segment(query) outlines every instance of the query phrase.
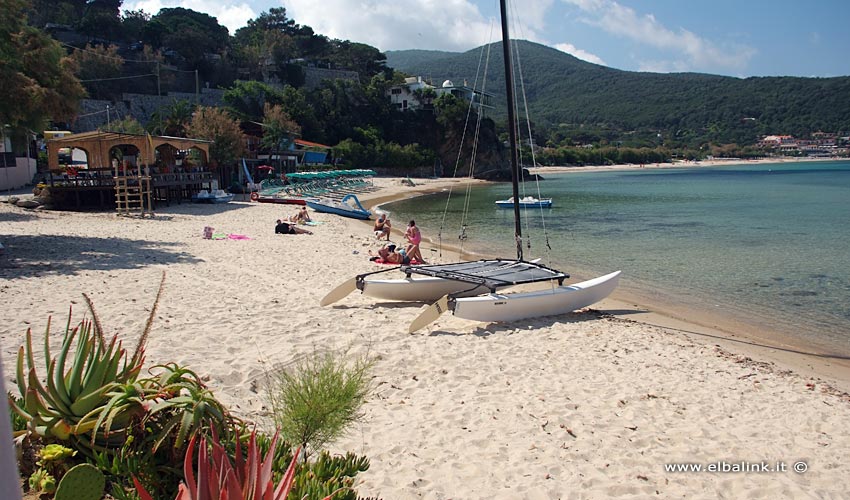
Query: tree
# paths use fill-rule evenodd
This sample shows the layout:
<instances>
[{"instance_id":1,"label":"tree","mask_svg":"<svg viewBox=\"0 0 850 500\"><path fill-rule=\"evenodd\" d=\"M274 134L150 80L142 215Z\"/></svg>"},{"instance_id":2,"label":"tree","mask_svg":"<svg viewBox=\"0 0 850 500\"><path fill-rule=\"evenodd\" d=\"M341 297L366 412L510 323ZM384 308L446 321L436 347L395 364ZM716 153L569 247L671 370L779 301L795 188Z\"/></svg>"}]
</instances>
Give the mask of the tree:
<instances>
[{"instance_id":1,"label":"tree","mask_svg":"<svg viewBox=\"0 0 850 500\"><path fill-rule=\"evenodd\" d=\"M99 127L99 130L104 130L112 132L140 135L144 135L146 132L143 126L133 117L128 117L123 119L111 122L108 128L105 126Z\"/></svg>"},{"instance_id":2,"label":"tree","mask_svg":"<svg viewBox=\"0 0 850 500\"><path fill-rule=\"evenodd\" d=\"M242 120L251 121L260 121L264 115L265 104L281 104L283 100L283 93L276 88L264 83L256 81L236 81L232 87L224 92L223 96L223 100L231 112L237 117Z\"/></svg>"},{"instance_id":3,"label":"tree","mask_svg":"<svg viewBox=\"0 0 850 500\"><path fill-rule=\"evenodd\" d=\"M69 119L75 115L79 101L86 93L74 73L75 65L58 43L41 31L28 25L25 21L27 2L23 0L4 0L4 5L0 12L0 95L4 96L0 101L0 124L10 126L13 130L26 128L36 130L42 128L48 119L59 120Z\"/></svg>"},{"instance_id":4,"label":"tree","mask_svg":"<svg viewBox=\"0 0 850 500\"><path fill-rule=\"evenodd\" d=\"M164 108L160 108L151 115L151 120L148 124L148 129L152 134L176 137L186 137L188 124L193 120L194 105L187 100L174 100L170 106Z\"/></svg>"},{"instance_id":5,"label":"tree","mask_svg":"<svg viewBox=\"0 0 850 500\"><path fill-rule=\"evenodd\" d=\"M271 105L267 102L264 107L263 133L262 144L265 147L273 151L280 151L288 149L294 137L301 133L301 129L297 123L284 111L280 105Z\"/></svg>"},{"instance_id":6,"label":"tree","mask_svg":"<svg viewBox=\"0 0 850 500\"><path fill-rule=\"evenodd\" d=\"M121 38L121 23L120 8L123 0L88 0L82 15L77 23L77 27L80 33L99 38L113 40Z\"/></svg>"},{"instance_id":7,"label":"tree","mask_svg":"<svg viewBox=\"0 0 850 500\"><path fill-rule=\"evenodd\" d=\"M210 164L227 165L233 164L244 152L244 136L237 121L232 118L222 108L207 107L201 106L196 110L188 127L190 137L214 141L210 148Z\"/></svg>"},{"instance_id":8,"label":"tree","mask_svg":"<svg viewBox=\"0 0 850 500\"><path fill-rule=\"evenodd\" d=\"M124 41L136 42L141 40L144 28L151 19L151 15L140 9L135 11L131 10L125 11L122 16L122 33Z\"/></svg>"},{"instance_id":9,"label":"tree","mask_svg":"<svg viewBox=\"0 0 850 500\"><path fill-rule=\"evenodd\" d=\"M86 85L89 95L97 99L112 98L116 93L120 94L121 88L116 80L110 80L121 75L124 60L118 53L118 48L115 44L108 47L99 45L95 46L87 44L84 49L76 49L71 55L77 66L77 74Z\"/></svg>"},{"instance_id":10,"label":"tree","mask_svg":"<svg viewBox=\"0 0 850 500\"><path fill-rule=\"evenodd\" d=\"M229 36L227 28L219 24L216 18L193 10L177 7L175 8L162 8L143 29L143 41L155 47L167 47L174 51L185 59L189 67L198 67L203 61L206 53L221 54L229 45Z\"/></svg>"}]
</instances>

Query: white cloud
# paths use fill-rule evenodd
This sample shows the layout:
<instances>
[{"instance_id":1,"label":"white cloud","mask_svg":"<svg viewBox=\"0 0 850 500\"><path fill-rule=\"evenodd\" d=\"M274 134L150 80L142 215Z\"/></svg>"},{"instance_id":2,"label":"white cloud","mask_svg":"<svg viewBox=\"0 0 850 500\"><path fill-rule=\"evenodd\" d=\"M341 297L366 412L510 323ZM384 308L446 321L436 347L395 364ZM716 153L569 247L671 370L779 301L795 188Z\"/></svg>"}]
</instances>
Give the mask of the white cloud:
<instances>
[{"instance_id":1,"label":"white cloud","mask_svg":"<svg viewBox=\"0 0 850 500\"><path fill-rule=\"evenodd\" d=\"M674 57L675 61L647 61L640 63L647 67L677 67L678 71L689 70L703 71L715 68L732 69L743 69L755 54L755 49L746 46L720 47L710 41L682 28L675 30L668 29L651 14L641 14L612 0L561 0L576 6L588 17L584 21L589 24L600 27L605 31L663 51L681 54L685 59Z\"/></svg>"},{"instance_id":2,"label":"white cloud","mask_svg":"<svg viewBox=\"0 0 850 500\"><path fill-rule=\"evenodd\" d=\"M327 0L319 4L312 0L284 0L283 4L289 17L296 20L298 24L308 25L316 31L331 38L353 40L374 46L381 50L425 48L440 50L461 51L500 39L500 28L497 20L486 19L470 0L447 0L439 2L432 0L367 0L357 3L347 0Z\"/></svg>"},{"instance_id":3,"label":"white cloud","mask_svg":"<svg viewBox=\"0 0 850 500\"><path fill-rule=\"evenodd\" d=\"M580 49L569 43L563 43L554 45L555 48L561 51L572 55L585 61L601 65L607 65L600 57Z\"/></svg>"},{"instance_id":4,"label":"white cloud","mask_svg":"<svg viewBox=\"0 0 850 500\"><path fill-rule=\"evenodd\" d=\"M169 8L180 7L208 14L216 18L221 25L227 27L232 36L237 29L245 26L249 20L258 16L249 5L244 2L222 1L212 2L204 0L129 0L123 3L122 11L133 10L143 10L150 14L155 14L162 8Z\"/></svg>"}]
</instances>

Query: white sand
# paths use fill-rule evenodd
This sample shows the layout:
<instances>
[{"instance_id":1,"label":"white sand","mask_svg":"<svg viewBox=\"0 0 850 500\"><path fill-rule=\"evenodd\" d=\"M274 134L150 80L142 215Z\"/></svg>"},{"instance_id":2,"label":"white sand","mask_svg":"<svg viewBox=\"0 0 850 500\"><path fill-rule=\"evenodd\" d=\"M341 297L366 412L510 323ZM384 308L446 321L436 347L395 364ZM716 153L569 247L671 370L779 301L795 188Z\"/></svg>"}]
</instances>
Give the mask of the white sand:
<instances>
[{"instance_id":1,"label":"white sand","mask_svg":"<svg viewBox=\"0 0 850 500\"><path fill-rule=\"evenodd\" d=\"M81 292L91 295L106 329L121 333L131 346L143 327L163 271L167 271L166 289L148 345L147 365L175 361L200 373L219 397L240 415L257 421L267 418L263 373L319 348L342 348L375 356L375 393L365 408L365 418L333 450L350 450L370 458L372 468L361 476L358 494L388 499L581 498L631 497L736 498L842 497L850 490L850 465L845 461L850 444L850 397L829 389L825 381L846 390L843 362L764 349L634 322L630 318L728 338L724 333L635 312L633 303L606 301L596 309L616 311L618 316L587 312L508 324L482 324L446 316L424 331L410 335L406 327L420 307L376 302L355 293L330 308L317 306L324 293L357 273L379 269L367 260L367 250L379 248L366 224L329 215L313 214L322 224L310 235L274 235L274 221L296 207L235 202L227 205L178 205L160 208L154 220L124 219L109 213L32 212L0 202L0 240L7 254L0 258L0 344L6 384L13 387L15 354L28 326L40 335L50 314L57 332L64 323L71 303L78 318L85 312ZM785 462L787 472L667 473L663 464L684 462L702 464L721 462ZM251 240L203 240L204 225L222 232L247 235ZM378 180L391 191L404 190L396 178ZM809 465L804 475L789 470L801 459ZM809 369L826 379L810 378ZM787 373L789 367L807 374Z\"/></svg>"}]
</instances>

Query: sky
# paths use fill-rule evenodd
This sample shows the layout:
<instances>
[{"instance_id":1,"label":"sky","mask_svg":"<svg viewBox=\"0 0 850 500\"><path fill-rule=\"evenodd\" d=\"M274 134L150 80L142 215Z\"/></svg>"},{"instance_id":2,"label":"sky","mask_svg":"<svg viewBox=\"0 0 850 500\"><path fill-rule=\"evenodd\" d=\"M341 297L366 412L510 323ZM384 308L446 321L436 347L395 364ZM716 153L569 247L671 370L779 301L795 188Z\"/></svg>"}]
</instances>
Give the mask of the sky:
<instances>
[{"instance_id":1,"label":"sky","mask_svg":"<svg viewBox=\"0 0 850 500\"><path fill-rule=\"evenodd\" d=\"M551 0L512 0L508 16L511 20L511 38L531 40L563 51L586 61L628 71L671 72L697 72L739 77L760 76L793 76L816 77L850 76L850 0ZM499 0L124 0L123 10L142 10L153 15L164 7L183 7L215 16L232 33L272 7L285 7L289 18L327 37L369 44L381 50L424 49L463 52L500 39Z\"/></svg>"}]
</instances>

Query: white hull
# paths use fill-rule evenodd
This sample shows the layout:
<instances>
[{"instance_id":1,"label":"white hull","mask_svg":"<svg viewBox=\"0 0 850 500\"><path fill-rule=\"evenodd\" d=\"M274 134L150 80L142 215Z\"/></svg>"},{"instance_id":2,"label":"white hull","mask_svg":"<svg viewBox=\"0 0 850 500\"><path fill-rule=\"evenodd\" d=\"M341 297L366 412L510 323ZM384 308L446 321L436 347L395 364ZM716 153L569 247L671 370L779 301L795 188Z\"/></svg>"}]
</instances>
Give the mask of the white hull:
<instances>
[{"instance_id":1,"label":"white hull","mask_svg":"<svg viewBox=\"0 0 850 500\"><path fill-rule=\"evenodd\" d=\"M388 300L406 302L432 302L445 295L457 293L470 288L475 285L467 283L435 277L410 278L386 280L365 280L362 293L367 296ZM480 286L467 293L462 296L482 294L489 291L487 287Z\"/></svg>"},{"instance_id":2,"label":"white hull","mask_svg":"<svg viewBox=\"0 0 850 500\"><path fill-rule=\"evenodd\" d=\"M490 293L480 296L456 299L454 309L454 315L466 319L486 322L513 321L528 318L564 314L593 304L608 296L618 285L621 270L594 279L567 286L560 286L547 290L509 294Z\"/></svg>"}]
</instances>

